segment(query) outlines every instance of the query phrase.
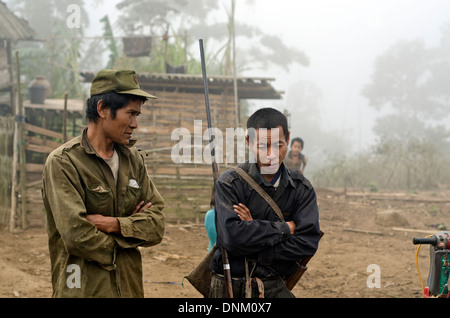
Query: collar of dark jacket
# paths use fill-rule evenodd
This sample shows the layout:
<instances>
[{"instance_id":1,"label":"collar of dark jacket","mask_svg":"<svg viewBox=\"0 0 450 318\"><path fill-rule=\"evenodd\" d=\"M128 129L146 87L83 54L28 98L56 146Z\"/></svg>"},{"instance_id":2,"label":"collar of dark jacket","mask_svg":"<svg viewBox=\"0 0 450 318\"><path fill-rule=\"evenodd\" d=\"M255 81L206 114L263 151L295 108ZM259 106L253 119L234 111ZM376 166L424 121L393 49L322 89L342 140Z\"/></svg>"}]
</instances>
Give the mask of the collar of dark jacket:
<instances>
[{"instance_id":1,"label":"collar of dark jacket","mask_svg":"<svg viewBox=\"0 0 450 318\"><path fill-rule=\"evenodd\" d=\"M249 174L259 185L263 184L266 186L274 186L269 182L264 178L264 177L259 171L256 163L249 163L248 175ZM280 167L281 171L281 175L280 184L281 186L281 184L286 187L289 182L295 189L295 183L289 173L284 164L283 162Z\"/></svg>"},{"instance_id":2,"label":"collar of dark jacket","mask_svg":"<svg viewBox=\"0 0 450 318\"><path fill-rule=\"evenodd\" d=\"M87 136L87 131L88 127L83 130L81 141L81 147L87 152L85 153L98 155L96 151L90 143ZM128 155L130 152L129 148L133 146L134 146L137 141L136 139L130 139L130 141L128 145L124 145L116 144L116 149L118 149L124 153Z\"/></svg>"}]
</instances>

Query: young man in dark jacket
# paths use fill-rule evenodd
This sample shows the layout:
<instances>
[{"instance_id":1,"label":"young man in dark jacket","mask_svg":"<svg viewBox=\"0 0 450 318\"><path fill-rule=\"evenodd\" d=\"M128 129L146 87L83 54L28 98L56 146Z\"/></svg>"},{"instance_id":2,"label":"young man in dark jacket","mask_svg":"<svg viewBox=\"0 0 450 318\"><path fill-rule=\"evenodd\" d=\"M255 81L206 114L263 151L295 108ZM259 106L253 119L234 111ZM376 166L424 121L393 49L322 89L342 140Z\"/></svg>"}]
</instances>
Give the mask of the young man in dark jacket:
<instances>
[{"instance_id":1,"label":"young man in dark jacket","mask_svg":"<svg viewBox=\"0 0 450 318\"><path fill-rule=\"evenodd\" d=\"M250 155L249 161L238 165L245 171L268 193L282 211L285 221L281 220L264 199L233 169L224 172L216 183L216 209L217 249L210 266L213 275L211 283L210 297L219 298L226 296L222 261L221 246L227 251L230 263L234 298L241 298L246 296L246 280L251 280L251 297L282 298L295 297L287 287L284 280L296 270L296 262L302 258L314 255L318 247L320 232L316 194L310 182L299 172L286 168L283 162L289 143L289 134L286 116L271 107L257 110L248 120L247 125L248 134L246 138Z\"/></svg>"}]
</instances>

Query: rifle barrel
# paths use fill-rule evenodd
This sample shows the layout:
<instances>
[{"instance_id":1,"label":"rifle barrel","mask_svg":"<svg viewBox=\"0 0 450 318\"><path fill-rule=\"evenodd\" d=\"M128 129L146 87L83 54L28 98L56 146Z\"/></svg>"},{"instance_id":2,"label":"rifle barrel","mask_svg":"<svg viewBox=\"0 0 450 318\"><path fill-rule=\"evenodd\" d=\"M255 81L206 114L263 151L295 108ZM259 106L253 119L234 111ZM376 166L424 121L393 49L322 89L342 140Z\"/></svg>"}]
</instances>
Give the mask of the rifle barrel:
<instances>
[{"instance_id":1,"label":"rifle barrel","mask_svg":"<svg viewBox=\"0 0 450 318\"><path fill-rule=\"evenodd\" d=\"M214 182L216 182L218 178L218 171L217 164L215 158L215 147L213 146L214 138L212 132L212 128L211 113L210 108L209 95L208 80L206 70L206 66L204 50L203 41L201 38L199 41L200 48L201 60L203 78L204 90L206 110L207 117L207 121L209 133L211 149L212 165Z\"/></svg>"},{"instance_id":2,"label":"rifle barrel","mask_svg":"<svg viewBox=\"0 0 450 318\"><path fill-rule=\"evenodd\" d=\"M214 186L218 178L218 171L217 164L215 158L215 153L214 140L212 132L211 114L210 110L209 95L208 80L206 72L206 67L203 41L201 38L199 41L202 69L205 94L205 101L207 118L211 149L212 165L214 184ZM227 252L222 245L221 250L224 274L226 287L226 293L228 298L233 298L232 282L231 277L231 271Z\"/></svg>"}]
</instances>

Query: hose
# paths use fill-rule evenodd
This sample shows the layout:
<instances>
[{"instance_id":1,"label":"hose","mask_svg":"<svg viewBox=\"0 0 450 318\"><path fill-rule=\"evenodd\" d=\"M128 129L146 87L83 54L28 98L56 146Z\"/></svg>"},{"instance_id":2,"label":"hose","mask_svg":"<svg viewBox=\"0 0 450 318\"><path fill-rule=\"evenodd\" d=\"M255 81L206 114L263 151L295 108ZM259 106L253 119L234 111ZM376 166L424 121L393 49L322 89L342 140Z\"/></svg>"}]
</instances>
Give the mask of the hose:
<instances>
[{"instance_id":1,"label":"hose","mask_svg":"<svg viewBox=\"0 0 450 318\"><path fill-rule=\"evenodd\" d=\"M423 281L421 275L418 262L418 256L420 248L422 244L419 244L416 251L416 258L415 256L416 267L419 278L421 284L422 298L425 298L424 287ZM428 235L427 238L431 237L433 235Z\"/></svg>"}]
</instances>

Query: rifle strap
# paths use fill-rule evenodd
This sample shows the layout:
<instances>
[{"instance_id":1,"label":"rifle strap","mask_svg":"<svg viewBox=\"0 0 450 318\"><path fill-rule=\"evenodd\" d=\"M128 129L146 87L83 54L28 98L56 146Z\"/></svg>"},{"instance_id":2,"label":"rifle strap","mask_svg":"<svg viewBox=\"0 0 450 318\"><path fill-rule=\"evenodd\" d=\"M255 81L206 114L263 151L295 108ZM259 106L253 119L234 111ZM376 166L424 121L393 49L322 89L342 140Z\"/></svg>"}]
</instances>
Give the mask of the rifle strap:
<instances>
[{"instance_id":1,"label":"rifle strap","mask_svg":"<svg viewBox=\"0 0 450 318\"><path fill-rule=\"evenodd\" d=\"M234 170L255 190L261 195L272 208L281 220L284 221L284 218L282 213L280 209L276 203L274 201L257 183L251 176L242 169L239 167L233 167Z\"/></svg>"}]
</instances>

